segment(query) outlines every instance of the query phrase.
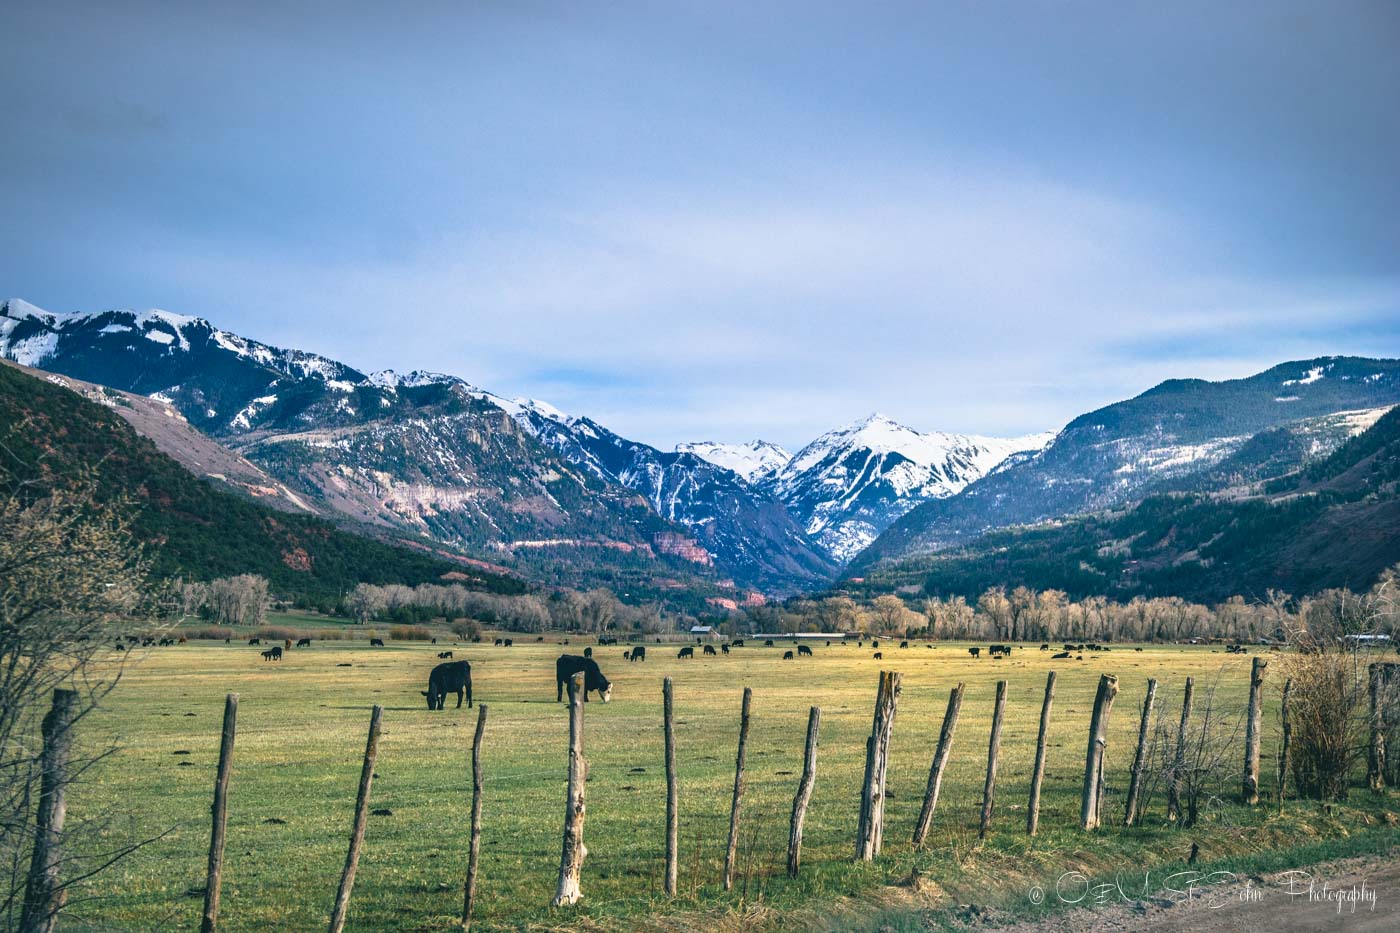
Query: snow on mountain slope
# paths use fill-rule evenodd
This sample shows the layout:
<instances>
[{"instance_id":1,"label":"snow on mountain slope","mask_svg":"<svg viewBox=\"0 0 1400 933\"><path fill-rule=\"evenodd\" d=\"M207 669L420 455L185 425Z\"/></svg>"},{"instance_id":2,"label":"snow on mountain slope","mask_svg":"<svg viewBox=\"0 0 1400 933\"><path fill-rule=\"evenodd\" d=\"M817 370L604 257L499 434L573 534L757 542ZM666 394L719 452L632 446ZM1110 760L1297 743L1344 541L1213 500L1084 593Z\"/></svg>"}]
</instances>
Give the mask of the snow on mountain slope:
<instances>
[{"instance_id":1,"label":"snow on mountain slope","mask_svg":"<svg viewBox=\"0 0 1400 933\"><path fill-rule=\"evenodd\" d=\"M679 453L691 453L711 463L736 473L746 481L752 483L781 469L792 457L791 453L780 446L763 440L755 440L742 444L729 444L705 441L678 444L675 449Z\"/></svg>"},{"instance_id":2,"label":"snow on mountain slope","mask_svg":"<svg viewBox=\"0 0 1400 933\"><path fill-rule=\"evenodd\" d=\"M840 562L850 559L902 515L923 502L953 495L1013 454L1041 449L1053 439L1053 432L1008 439L934 432L920 433L877 413L846 427L826 433L799 451L779 470L759 482L785 503L828 554Z\"/></svg>"}]
</instances>

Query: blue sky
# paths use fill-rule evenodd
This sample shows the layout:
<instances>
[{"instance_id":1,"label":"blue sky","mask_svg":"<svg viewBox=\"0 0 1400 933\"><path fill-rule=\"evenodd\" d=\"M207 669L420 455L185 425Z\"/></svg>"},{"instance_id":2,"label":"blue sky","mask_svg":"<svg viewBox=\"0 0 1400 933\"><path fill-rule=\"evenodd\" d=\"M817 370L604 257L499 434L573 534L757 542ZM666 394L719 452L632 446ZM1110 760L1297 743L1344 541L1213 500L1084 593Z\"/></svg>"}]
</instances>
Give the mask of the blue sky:
<instances>
[{"instance_id":1,"label":"blue sky","mask_svg":"<svg viewBox=\"0 0 1400 933\"><path fill-rule=\"evenodd\" d=\"M249 337L321 352L360 367L450 371L501 394L536 396L652 444L762 437L792 446L876 409L918 428L1006 434L1045 429L1170 377L1241 376L1286 359L1331 353L1400 356L1400 3L1376 2L1022 3L144 4L6 4L1 11L0 291L58 311L148 306L201 315Z\"/></svg>"}]
</instances>

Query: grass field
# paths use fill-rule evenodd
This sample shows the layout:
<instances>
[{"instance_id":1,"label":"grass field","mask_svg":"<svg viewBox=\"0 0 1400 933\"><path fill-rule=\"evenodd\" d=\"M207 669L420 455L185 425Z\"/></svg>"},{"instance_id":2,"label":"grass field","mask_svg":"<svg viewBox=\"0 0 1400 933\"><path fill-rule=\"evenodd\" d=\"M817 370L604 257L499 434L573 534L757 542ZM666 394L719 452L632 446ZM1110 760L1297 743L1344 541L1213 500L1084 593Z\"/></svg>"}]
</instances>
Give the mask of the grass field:
<instances>
[{"instance_id":1,"label":"grass field","mask_svg":"<svg viewBox=\"0 0 1400 933\"><path fill-rule=\"evenodd\" d=\"M158 649L130 662L120 686L84 728L94 742L115 738L122 747L71 791L69 819L106 818L100 849L171 831L73 892L71 919L127 929L197 928L224 693L241 694L222 909L224 929L314 929L324 926L343 861L371 704L386 707L372 805L394 813L371 818L349 916L351 929L435 930L453 927L461 908L470 790L469 750L475 711L428 712L419 693L441 647L471 661L477 701L490 704L478 921L483 928L657 928L668 915L681 927L832 925L855 897L873 910L907 901L988 904L1025 911L1027 889L1071 869L1102 873L1180 861L1197 841L1205 859L1225 859L1387 830L1383 811L1398 801L1357 791L1348 805L1220 806L1191 832L1166 827L1160 794L1145 826L1125 831L1119 825L1145 680L1160 679L1158 709L1175 718L1185 676L1219 684L1218 701L1243 709L1250 661L1203 648L1150 647L1057 662L1031 645L1005 661L972 660L961 645L886 649L883 663L855 646L817 646L815 658L783 662L781 649L745 647L728 656L677 661L674 647L653 646L645 663L627 664L621 646L594 649L613 686L613 703L587 705L585 750L590 766L582 904L566 913L548 909L558 866L565 794L567 715L554 698L553 662L561 647L518 640L514 648L327 641L267 664L252 646L198 643ZM864 751L880 666L904 674L891 751L884 856L871 866L852 863ZM1089 836L1076 828L1089 716L1100 672L1121 678L1108 749L1108 828ZM675 678L680 798L680 896L672 903L661 892L664 822L660 682ZM909 844L949 688L960 680L968 687L930 843L917 853ZM799 880L789 881L782 866L809 705L822 707L820 752ZM730 894L720 890L742 687L755 691L738 881ZM1039 836L1024 835L1025 804L1046 670L1059 673ZM976 834L995 681L1010 681L993 833L979 845ZM1272 792L1278 684L1268 684L1264 790Z\"/></svg>"}]
</instances>

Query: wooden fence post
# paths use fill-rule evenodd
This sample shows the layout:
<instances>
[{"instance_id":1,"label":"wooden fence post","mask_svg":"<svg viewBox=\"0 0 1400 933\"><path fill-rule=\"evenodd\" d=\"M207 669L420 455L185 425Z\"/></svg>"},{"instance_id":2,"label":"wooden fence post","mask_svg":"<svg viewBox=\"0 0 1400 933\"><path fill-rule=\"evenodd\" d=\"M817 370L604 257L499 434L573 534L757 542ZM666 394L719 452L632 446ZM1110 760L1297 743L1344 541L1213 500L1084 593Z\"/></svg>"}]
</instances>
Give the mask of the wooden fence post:
<instances>
[{"instance_id":1,"label":"wooden fence post","mask_svg":"<svg viewBox=\"0 0 1400 933\"><path fill-rule=\"evenodd\" d=\"M1130 785L1126 803L1124 825L1130 827L1137 823L1139 800L1145 776L1147 748L1157 683L1156 679L1148 679L1147 694L1143 704L1136 750L1131 772Z\"/></svg>"},{"instance_id":2,"label":"wooden fence post","mask_svg":"<svg viewBox=\"0 0 1400 933\"><path fill-rule=\"evenodd\" d=\"M787 865L788 876L795 878L798 874L802 836L806 813L812 792L815 776L820 709L814 706L810 708L804 759L804 767L797 794L794 800L790 829Z\"/></svg>"},{"instance_id":3,"label":"wooden fence post","mask_svg":"<svg viewBox=\"0 0 1400 933\"><path fill-rule=\"evenodd\" d=\"M1187 677L1184 689L1182 709L1171 773L1171 779L1168 785L1168 821L1179 821L1181 814L1181 796L1183 777L1185 769L1187 740L1192 709L1194 682L1192 677Z\"/></svg>"},{"instance_id":4,"label":"wooden fence post","mask_svg":"<svg viewBox=\"0 0 1400 933\"><path fill-rule=\"evenodd\" d=\"M1246 743L1244 773L1242 784L1242 800L1248 805L1257 805L1259 798L1258 790L1260 766L1260 750L1262 719L1262 692L1264 676L1268 663L1266 659L1257 656L1253 659L1251 671L1248 716L1246 726Z\"/></svg>"},{"instance_id":5,"label":"wooden fence post","mask_svg":"<svg viewBox=\"0 0 1400 933\"><path fill-rule=\"evenodd\" d=\"M1387 709L1390 704L1387 698L1391 682L1400 668L1398 664L1377 662L1369 664L1370 736L1367 777L1369 789L1378 793L1384 790L1387 782L1388 754L1386 736L1389 726Z\"/></svg>"},{"instance_id":6,"label":"wooden fence post","mask_svg":"<svg viewBox=\"0 0 1400 933\"><path fill-rule=\"evenodd\" d=\"M473 740L471 757L473 782L472 794L468 868L464 888L462 927L464 931L469 930L476 892L480 847L482 804L483 770L481 759L481 748L488 712L488 704L481 704L478 708L478 717Z\"/></svg>"},{"instance_id":7,"label":"wooden fence post","mask_svg":"<svg viewBox=\"0 0 1400 933\"><path fill-rule=\"evenodd\" d=\"M951 751L951 746L959 714L964 691L964 684L960 683L951 690L936 749L931 765L922 807L913 836L913 844L915 848L922 846L927 836L936 807L944 771Z\"/></svg>"},{"instance_id":8,"label":"wooden fence post","mask_svg":"<svg viewBox=\"0 0 1400 933\"><path fill-rule=\"evenodd\" d=\"M1282 742L1279 760L1278 787L1278 803L1281 811L1286 792L1288 775L1291 767L1291 734L1292 730L1290 714L1291 684L1291 679L1287 679L1284 684L1282 700Z\"/></svg>"},{"instance_id":9,"label":"wooden fence post","mask_svg":"<svg viewBox=\"0 0 1400 933\"><path fill-rule=\"evenodd\" d=\"M1103 771L1109 719L1114 699L1118 691L1117 677L1105 673L1100 679L1091 721L1083 789L1080 821L1081 829L1090 831L1101 824L1103 788Z\"/></svg>"},{"instance_id":10,"label":"wooden fence post","mask_svg":"<svg viewBox=\"0 0 1400 933\"><path fill-rule=\"evenodd\" d=\"M1048 723L1053 702L1056 673L1052 671L1048 673L1040 720L1036 755L1033 769L1030 795L1027 816L1027 834L1033 836L1037 831L1047 743Z\"/></svg>"},{"instance_id":11,"label":"wooden fence post","mask_svg":"<svg viewBox=\"0 0 1400 933\"><path fill-rule=\"evenodd\" d=\"M226 698L212 812L212 825L208 860L204 908L200 933L214 933L217 927L220 899L227 816L227 801L236 731L238 694L229 693Z\"/></svg>"},{"instance_id":12,"label":"wooden fence post","mask_svg":"<svg viewBox=\"0 0 1400 933\"><path fill-rule=\"evenodd\" d=\"M72 740L72 729L78 694L75 690L55 689L51 709L43 720L41 729L43 744L40 759L41 779L38 806L35 816L35 839L28 873L19 929L22 933L48 933L54 929L58 914L66 902L66 894L60 875L62 837L66 815L66 788L70 778L68 769Z\"/></svg>"},{"instance_id":13,"label":"wooden fence post","mask_svg":"<svg viewBox=\"0 0 1400 933\"><path fill-rule=\"evenodd\" d=\"M349 848L332 913L329 928L330 933L340 933L344 925L366 827L368 806L381 730L382 706L373 706L357 799L355 814Z\"/></svg>"},{"instance_id":14,"label":"wooden fence post","mask_svg":"<svg viewBox=\"0 0 1400 933\"><path fill-rule=\"evenodd\" d=\"M997 682L996 696L994 705L993 718L989 741L987 766L979 829L979 839L985 838L991 822L1001 731L1005 708L1007 683L1003 680Z\"/></svg>"},{"instance_id":15,"label":"wooden fence post","mask_svg":"<svg viewBox=\"0 0 1400 933\"><path fill-rule=\"evenodd\" d=\"M744 774L747 742L749 729L752 692L751 688L745 687L742 695L740 731L731 808L729 832L724 868L723 889L728 892L732 887L734 866L737 850L741 800L744 786Z\"/></svg>"},{"instance_id":16,"label":"wooden fence post","mask_svg":"<svg viewBox=\"0 0 1400 933\"><path fill-rule=\"evenodd\" d=\"M666 848L664 890L667 895L673 897L677 894L678 858L678 789L676 776L673 699L673 685L671 677L665 677L663 683L664 750L667 787L666 818Z\"/></svg>"},{"instance_id":17,"label":"wooden fence post","mask_svg":"<svg viewBox=\"0 0 1400 933\"><path fill-rule=\"evenodd\" d=\"M585 816L585 794L587 766L584 756L584 674L580 671L569 678L569 710L570 714L568 779L563 842L557 888L551 905L557 907L574 905L581 898L580 879L582 866L587 853L583 840Z\"/></svg>"},{"instance_id":18,"label":"wooden fence post","mask_svg":"<svg viewBox=\"0 0 1400 933\"><path fill-rule=\"evenodd\" d=\"M867 743L867 760L863 786L857 844L857 860L869 861L878 856L882 848L885 789L889 744L902 675L896 672L881 671L872 733Z\"/></svg>"}]
</instances>

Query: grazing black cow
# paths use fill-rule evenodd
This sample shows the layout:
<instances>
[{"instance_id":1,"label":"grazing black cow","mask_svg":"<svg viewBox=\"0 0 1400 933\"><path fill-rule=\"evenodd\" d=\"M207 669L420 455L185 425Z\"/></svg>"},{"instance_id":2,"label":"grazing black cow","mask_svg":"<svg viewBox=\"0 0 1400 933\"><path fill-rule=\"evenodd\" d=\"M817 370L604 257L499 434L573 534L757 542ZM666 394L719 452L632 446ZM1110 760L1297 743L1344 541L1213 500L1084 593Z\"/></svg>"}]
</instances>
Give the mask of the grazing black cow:
<instances>
[{"instance_id":1,"label":"grazing black cow","mask_svg":"<svg viewBox=\"0 0 1400 933\"><path fill-rule=\"evenodd\" d=\"M504 640L504 647L509 647L513 646L513 640L508 638Z\"/></svg>"},{"instance_id":2,"label":"grazing black cow","mask_svg":"<svg viewBox=\"0 0 1400 933\"><path fill-rule=\"evenodd\" d=\"M562 644L566 646L570 644L569 639L565 638L567 639L563 639ZM544 640L541 638L536 640Z\"/></svg>"},{"instance_id":3,"label":"grazing black cow","mask_svg":"<svg viewBox=\"0 0 1400 933\"><path fill-rule=\"evenodd\" d=\"M262 652L262 656L265 661L278 661L282 660L283 650L280 646L275 646L270 649Z\"/></svg>"},{"instance_id":4,"label":"grazing black cow","mask_svg":"<svg viewBox=\"0 0 1400 933\"><path fill-rule=\"evenodd\" d=\"M561 655L556 662L557 702L562 701L565 685L573 675L582 671L584 675L584 700L588 703L588 692L597 691L604 703L610 702L611 684L601 672L595 660L577 655Z\"/></svg>"},{"instance_id":5,"label":"grazing black cow","mask_svg":"<svg viewBox=\"0 0 1400 933\"><path fill-rule=\"evenodd\" d=\"M1052 659L1066 659L1071 656L1069 652L1060 652L1052 656Z\"/></svg>"},{"instance_id":6,"label":"grazing black cow","mask_svg":"<svg viewBox=\"0 0 1400 933\"><path fill-rule=\"evenodd\" d=\"M872 640L872 648L876 648L877 649L879 648L879 644L878 640Z\"/></svg>"},{"instance_id":7,"label":"grazing black cow","mask_svg":"<svg viewBox=\"0 0 1400 933\"><path fill-rule=\"evenodd\" d=\"M858 641L857 644L858 648L863 648L863 641Z\"/></svg>"},{"instance_id":8,"label":"grazing black cow","mask_svg":"<svg viewBox=\"0 0 1400 933\"><path fill-rule=\"evenodd\" d=\"M794 653L791 651L785 651L782 657L782 659L786 660L790 659L794 659Z\"/></svg>"},{"instance_id":9,"label":"grazing black cow","mask_svg":"<svg viewBox=\"0 0 1400 933\"><path fill-rule=\"evenodd\" d=\"M873 655L873 659L882 660L883 658L882 652L875 652Z\"/></svg>"},{"instance_id":10,"label":"grazing black cow","mask_svg":"<svg viewBox=\"0 0 1400 933\"><path fill-rule=\"evenodd\" d=\"M119 642L115 644L115 649L118 651L125 651L126 649L122 643Z\"/></svg>"},{"instance_id":11,"label":"grazing black cow","mask_svg":"<svg viewBox=\"0 0 1400 933\"><path fill-rule=\"evenodd\" d=\"M303 637L298 640L296 644L297 647L310 647L312 643L311 639L307 637Z\"/></svg>"},{"instance_id":12,"label":"grazing black cow","mask_svg":"<svg viewBox=\"0 0 1400 933\"><path fill-rule=\"evenodd\" d=\"M631 652L630 661L644 661L646 657L646 650L645 646L638 646L633 648Z\"/></svg>"},{"instance_id":13,"label":"grazing black cow","mask_svg":"<svg viewBox=\"0 0 1400 933\"><path fill-rule=\"evenodd\" d=\"M741 639L737 639L732 642L732 647L743 647L745 642Z\"/></svg>"},{"instance_id":14,"label":"grazing black cow","mask_svg":"<svg viewBox=\"0 0 1400 933\"><path fill-rule=\"evenodd\" d=\"M603 646L617 644L617 640L615 637L605 636L600 636L597 640L598 645Z\"/></svg>"},{"instance_id":15,"label":"grazing black cow","mask_svg":"<svg viewBox=\"0 0 1400 933\"><path fill-rule=\"evenodd\" d=\"M678 659L693 658L694 654L693 646L687 646L680 649L677 655Z\"/></svg>"},{"instance_id":16,"label":"grazing black cow","mask_svg":"<svg viewBox=\"0 0 1400 933\"><path fill-rule=\"evenodd\" d=\"M1141 647L1136 647L1134 650L1137 652L1142 652L1144 649Z\"/></svg>"},{"instance_id":17,"label":"grazing black cow","mask_svg":"<svg viewBox=\"0 0 1400 933\"><path fill-rule=\"evenodd\" d=\"M590 658L592 657L592 647L585 647L584 652L584 656Z\"/></svg>"},{"instance_id":18,"label":"grazing black cow","mask_svg":"<svg viewBox=\"0 0 1400 933\"><path fill-rule=\"evenodd\" d=\"M1076 660L1082 661L1084 658L1082 654L1076 656Z\"/></svg>"},{"instance_id":19,"label":"grazing black cow","mask_svg":"<svg viewBox=\"0 0 1400 933\"><path fill-rule=\"evenodd\" d=\"M909 646L909 641L901 641L899 645L900 649L907 649Z\"/></svg>"},{"instance_id":20,"label":"grazing black cow","mask_svg":"<svg viewBox=\"0 0 1400 933\"><path fill-rule=\"evenodd\" d=\"M252 646L261 644L260 638L254 637L248 640L248 645Z\"/></svg>"},{"instance_id":21,"label":"grazing black cow","mask_svg":"<svg viewBox=\"0 0 1400 933\"><path fill-rule=\"evenodd\" d=\"M805 655L812 656L813 654L811 647L804 645L797 645L797 652L799 656Z\"/></svg>"},{"instance_id":22,"label":"grazing black cow","mask_svg":"<svg viewBox=\"0 0 1400 933\"><path fill-rule=\"evenodd\" d=\"M1041 651L1048 651L1050 647L1048 643L1043 643L1039 646Z\"/></svg>"},{"instance_id":23,"label":"grazing black cow","mask_svg":"<svg viewBox=\"0 0 1400 933\"><path fill-rule=\"evenodd\" d=\"M494 642L494 646L503 646L503 639L497 637Z\"/></svg>"},{"instance_id":24,"label":"grazing black cow","mask_svg":"<svg viewBox=\"0 0 1400 933\"><path fill-rule=\"evenodd\" d=\"M439 659L450 659L454 656L452 651L442 651L437 654Z\"/></svg>"},{"instance_id":25,"label":"grazing black cow","mask_svg":"<svg viewBox=\"0 0 1400 933\"><path fill-rule=\"evenodd\" d=\"M373 647L377 646L379 647L383 647L384 643L382 639L378 638L370 638L370 646Z\"/></svg>"},{"instance_id":26,"label":"grazing black cow","mask_svg":"<svg viewBox=\"0 0 1400 933\"><path fill-rule=\"evenodd\" d=\"M716 649L711 645L703 645L703 654L713 656L717 654Z\"/></svg>"},{"instance_id":27,"label":"grazing black cow","mask_svg":"<svg viewBox=\"0 0 1400 933\"><path fill-rule=\"evenodd\" d=\"M774 642L771 638L764 641L765 647L774 647Z\"/></svg>"},{"instance_id":28,"label":"grazing black cow","mask_svg":"<svg viewBox=\"0 0 1400 933\"><path fill-rule=\"evenodd\" d=\"M980 658L981 648L979 647L971 647L967 649L969 653L973 658Z\"/></svg>"},{"instance_id":29,"label":"grazing black cow","mask_svg":"<svg viewBox=\"0 0 1400 933\"><path fill-rule=\"evenodd\" d=\"M431 644L437 644L437 639L438 638L435 637L431 638Z\"/></svg>"},{"instance_id":30,"label":"grazing black cow","mask_svg":"<svg viewBox=\"0 0 1400 933\"><path fill-rule=\"evenodd\" d=\"M468 707L472 707L472 687L470 665L466 660L447 662L436 666L431 670L427 691L420 691L426 697L429 710L444 710L446 695L454 692L457 696L457 708L461 707L464 694Z\"/></svg>"},{"instance_id":31,"label":"grazing black cow","mask_svg":"<svg viewBox=\"0 0 1400 933\"><path fill-rule=\"evenodd\" d=\"M542 642L544 641L544 637L539 635L536 639L537 642Z\"/></svg>"},{"instance_id":32,"label":"grazing black cow","mask_svg":"<svg viewBox=\"0 0 1400 933\"><path fill-rule=\"evenodd\" d=\"M727 643L721 645L721 650L723 654L728 655L730 652L730 645Z\"/></svg>"}]
</instances>

